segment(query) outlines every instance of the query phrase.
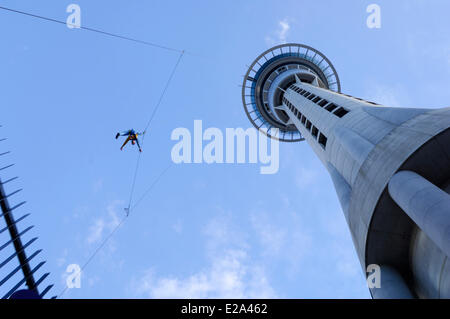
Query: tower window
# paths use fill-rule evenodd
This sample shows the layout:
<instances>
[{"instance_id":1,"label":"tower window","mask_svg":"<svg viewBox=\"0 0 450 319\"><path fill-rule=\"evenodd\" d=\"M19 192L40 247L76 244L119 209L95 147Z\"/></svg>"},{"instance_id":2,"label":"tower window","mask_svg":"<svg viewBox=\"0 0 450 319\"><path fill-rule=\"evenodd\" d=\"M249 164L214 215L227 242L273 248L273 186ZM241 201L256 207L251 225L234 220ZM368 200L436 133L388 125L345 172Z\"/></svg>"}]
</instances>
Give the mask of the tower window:
<instances>
[{"instance_id":1,"label":"tower window","mask_svg":"<svg viewBox=\"0 0 450 319\"><path fill-rule=\"evenodd\" d=\"M331 104L327 105L325 109L330 112L331 112L338 107L333 103L329 103Z\"/></svg>"},{"instance_id":2,"label":"tower window","mask_svg":"<svg viewBox=\"0 0 450 319\"><path fill-rule=\"evenodd\" d=\"M326 101L328 100L323 99L322 101L317 104L322 107L323 107L330 102Z\"/></svg>"},{"instance_id":3,"label":"tower window","mask_svg":"<svg viewBox=\"0 0 450 319\"><path fill-rule=\"evenodd\" d=\"M311 100L315 97L317 96L313 94L312 94L307 98L310 100Z\"/></svg>"},{"instance_id":4,"label":"tower window","mask_svg":"<svg viewBox=\"0 0 450 319\"><path fill-rule=\"evenodd\" d=\"M301 122L304 126L305 125L306 119L307 118L303 115L302 114Z\"/></svg>"},{"instance_id":5,"label":"tower window","mask_svg":"<svg viewBox=\"0 0 450 319\"><path fill-rule=\"evenodd\" d=\"M311 101L315 103L316 103L320 100L322 99L318 96L317 96Z\"/></svg>"},{"instance_id":6,"label":"tower window","mask_svg":"<svg viewBox=\"0 0 450 319\"><path fill-rule=\"evenodd\" d=\"M341 118L346 115L349 111L348 111L345 109L341 107L337 109L333 114L334 114L340 118Z\"/></svg>"},{"instance_id":7,"label":"tower window","mask_svg":"<svg viewBox=\"0 0 450 319\"><path fill-rule=\"evenodd\" d=\"M317 138L318 134L318 129L314 126L312 126L311 134L316 138Z\"/></svg>"},{"instance_id":8,"label":"tower window","mask_svg":"<svg viewBox=\"0 0 450 319\"><path fill-rule=\"evenodd\" d=\"M311 123L308 119L306 122L306 129L310 130L311 128Z\"/></svg>"},{"instance_id":9,"label":"tower window","mask_svg":"<svg viewBox=\"0 0 450 319\"><path fill-rule=\"evenodd\" d=\"M327 137L326 137L321 133L320 132L318 141L321 146L325 149L326 147L327 141Z\"/></svg>"},{"instance_id":10,"label":"tower window","mask_svg":"<svg viewBox=\"0 0 450 319\"><path fill-rule=\"evenodd\" d=\"M306 91L302 94L304 97L307 97L310 93Z\"/></svg>"}]
</instances>

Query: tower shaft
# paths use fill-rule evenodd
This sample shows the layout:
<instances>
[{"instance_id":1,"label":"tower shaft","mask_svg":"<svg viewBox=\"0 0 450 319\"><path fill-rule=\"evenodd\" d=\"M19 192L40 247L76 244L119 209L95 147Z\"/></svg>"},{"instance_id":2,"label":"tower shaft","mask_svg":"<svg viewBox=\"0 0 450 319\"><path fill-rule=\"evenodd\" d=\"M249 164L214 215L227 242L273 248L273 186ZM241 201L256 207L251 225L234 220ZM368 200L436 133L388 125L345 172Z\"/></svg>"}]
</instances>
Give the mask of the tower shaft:
<instances>
[{"instance_id":1,"label":"tower shaft","mask_svg":"<svg viewBox=\"0 0 450 319\"><path fill-rule=\"evenodd\" d=\"M391 286L388 295L376 291L378 297L406 297L413 295L424 297L450 297L450 269L446 260L450 253L450 197L449 193L450 173L450 108L436 110L386 107L298 81L285 90L282 108L330 173L352 236L363 270L370 264L388 266L397 271L402 279L410 283L411 290L407 295L399 283L397 293ZM409 180L397 172L406 169L415 171L414 176L421 181L414 187L406 187ZM428 260L419 260L411 256L429 254ZM386 188L394 175L390 194L386 194ZM436 269L436 274L430 274L430 262Z\"/></svg>"}]
</instances>

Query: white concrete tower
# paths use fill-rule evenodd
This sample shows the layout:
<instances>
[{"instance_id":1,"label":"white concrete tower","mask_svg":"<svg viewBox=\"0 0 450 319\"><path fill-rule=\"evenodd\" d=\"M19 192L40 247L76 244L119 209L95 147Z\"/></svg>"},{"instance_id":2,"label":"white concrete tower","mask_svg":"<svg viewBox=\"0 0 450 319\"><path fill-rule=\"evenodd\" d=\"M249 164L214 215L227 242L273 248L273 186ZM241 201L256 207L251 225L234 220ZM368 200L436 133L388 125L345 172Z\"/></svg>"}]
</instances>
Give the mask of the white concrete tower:
<instances>
[{"instance_id":1,"label":"white concrete tower","mask_svg":"<svg viewBox=\"0 0 450 319\"><path fill-rule=\"evenodd\" d=\"M294 44L285 44L268 49L253 62L244 78L242 97L246 114L254 126L270 137L289 142L306 140L327 169L332 179L353 239L364 273L368 265L375 264L381 266L381 287L370 289L373 298L450 298L450 227L450 108L435 109L401 108L388 107L341 93L338 75L332 64L322 53L306 45ZM276 127L280 134L274 134Z\"/></svg>"}]
</instances>

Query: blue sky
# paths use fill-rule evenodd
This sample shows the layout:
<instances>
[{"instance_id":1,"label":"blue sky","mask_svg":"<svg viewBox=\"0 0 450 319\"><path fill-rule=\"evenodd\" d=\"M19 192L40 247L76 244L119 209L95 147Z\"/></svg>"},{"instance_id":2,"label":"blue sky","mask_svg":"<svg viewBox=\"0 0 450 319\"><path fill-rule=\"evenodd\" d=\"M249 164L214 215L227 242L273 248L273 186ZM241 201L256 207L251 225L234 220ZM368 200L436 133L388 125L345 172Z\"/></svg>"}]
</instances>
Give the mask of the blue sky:
<instances>
[{"instance_id":1,"label":"blue sky","mask_svg":"<svg viewBox=\"0 0 450 319\"><path fill-rule=\"evenodd\" d=\"M274 175L259 175L259 164L183 164L173 166L82 273L81 288L66 291L64 298L263 297L300 298L370 298L346 223L327 172L306 143L280 145L280 170ZM193 120L202 119L204 127L230 128L251 126L242 108L239 85L248 65L263 51L285 41L307 44L321 51L332 61L340 76L343 92L391 106L408 107L445 107L450 99L450 39L448 13L450 6L446 1L230 1L124 1L113 4L109 1L4 1L0 5L61 20L67 18L66 7L73 2L81 7L82 25L189 51L182 61L146 137L135 193L137 199L171 161L170 153L175 142L170 140L171 131L179 126L193 130ZM66 26L0 11L0 75L1 135L9 138L0 146L13 152L1 162L17 163L12 171L2 174L3 179L17 173L22 178L10 187L24 187L24 192L13 200L27 199L26 211L32 213L30 220L37 226L32 232L40 237L37 245L44 248L45 270L52 273L47 281L55 283L52 294L59 294L65 286L66 267L71 263L83 264L123 216L130 190L138 150L129 146L121 153L114 137L116 131L145 126L178 57L176 53L80 30L70 30ZM381 29L368 29L366 8L371 2L381 6Z\"/></svg>"}]
</instances>

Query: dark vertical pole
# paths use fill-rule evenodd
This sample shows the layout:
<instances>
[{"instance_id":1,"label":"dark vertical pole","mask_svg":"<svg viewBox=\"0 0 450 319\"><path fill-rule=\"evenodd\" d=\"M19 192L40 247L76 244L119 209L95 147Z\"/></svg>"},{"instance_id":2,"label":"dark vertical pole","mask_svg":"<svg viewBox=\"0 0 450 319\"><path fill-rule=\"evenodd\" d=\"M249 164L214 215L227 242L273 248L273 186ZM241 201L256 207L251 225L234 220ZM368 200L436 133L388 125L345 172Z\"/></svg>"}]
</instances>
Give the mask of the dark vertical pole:
<instances>
[{"instance_id":1,"label":"dark vertical pole","mask_svg":"<svg viewBox=\"0 0 450 319\"><path fill-rule=\"evenodd\" d=\"M15 221L6 196L1 179L0 180L0 203L1 209L9 231L16 252L20 263L21 268L26 279L26 284L30 290L33 290L37 292L37 288L35 282L29 263L28 263L25 251L15 223Z\"/></svg>"}]
</instances>

